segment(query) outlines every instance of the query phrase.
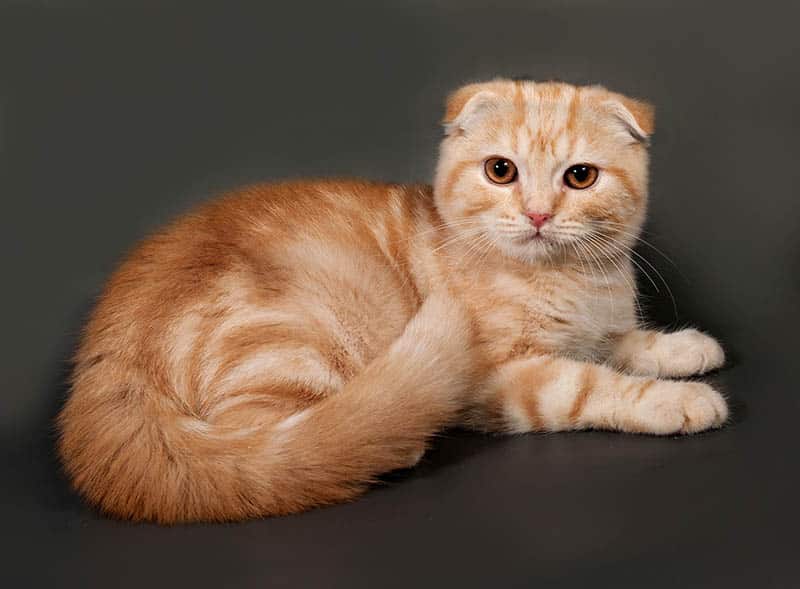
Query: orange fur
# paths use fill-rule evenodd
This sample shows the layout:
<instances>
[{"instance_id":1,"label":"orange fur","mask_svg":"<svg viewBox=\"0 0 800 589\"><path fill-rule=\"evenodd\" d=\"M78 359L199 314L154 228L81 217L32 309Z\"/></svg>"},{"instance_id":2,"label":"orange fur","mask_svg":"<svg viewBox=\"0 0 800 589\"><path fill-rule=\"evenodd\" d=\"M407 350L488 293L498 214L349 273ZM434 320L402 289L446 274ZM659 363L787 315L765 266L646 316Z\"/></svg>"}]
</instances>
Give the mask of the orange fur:
<instances>
[{"instance_id":1,"label":"orange fur","mask_svg":"<svg viewBox=\"0 0 800 589\"><path fill-rule=\"evenodd\" d=\"M710 369L722 363L713 346L696 332L679 341L637 330L631 263L627 253L645 217L648 155L636 134L652 132L652 111L643 104L602 89L498 80L464 87L451 96L444 116L447 129L434 188L355 181L297 182L246 187L184 217L138 246L111 278L87 326L77 355L71 394L59 418L59 452L74 487L91 502L116 517L163 522L230 520L293 512L354 497L382 472L415 464L433 433L456 422L499 432L597 427L658 433L697 430L720 424L726 409L709 387L633 377L586 362L610 359L615 366L643 375L670 376ZM598 185L581 192L568 190L561 180L566 165L588 162L601 168ZM484 176L484 162L491 156L511 158L519 168L518 180L507 186L492 185ZM553 213L539 241L530 239L525 211ZM705 355L670 363L662 354L679 343Z\"/></svg>"}]
</instances>

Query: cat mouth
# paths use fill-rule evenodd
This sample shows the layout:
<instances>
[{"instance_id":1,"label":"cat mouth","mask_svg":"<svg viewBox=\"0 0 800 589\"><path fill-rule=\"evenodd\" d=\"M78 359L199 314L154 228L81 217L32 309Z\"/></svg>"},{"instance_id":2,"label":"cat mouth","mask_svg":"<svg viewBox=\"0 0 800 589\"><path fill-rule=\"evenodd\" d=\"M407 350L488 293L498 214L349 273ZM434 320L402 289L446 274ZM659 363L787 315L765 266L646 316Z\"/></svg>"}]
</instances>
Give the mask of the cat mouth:
<instances>
[{"instance_id":1,"label":"cat mouth","mask_svg":"<svg viewBox=\"0 0 800 589\"><path fill-rule=\"evenodd\" d=\"M526 232L520 236L521 241L528 243L532 242L536 243L536 242L540 243L549 241L553 241L545 235L538 229L533 229Z\"/></svg>"},{"instance_id":2,"label":"cat mouth","mask_svg":"<svg viewBox=\"0 0 800 589\"><path fill-rule=\"evenodd\" d=\"M518 247L545 247L550 248L558 242L558 239L551 235L536 228L525 229L514 232L510 237L510 241Z\"/></svg>"},{"instance_id":3,"label":"cat mouth","mask_svg":"<svg viewBox=\"0 0 800 589\"><path fill-rule=\"evenodd\" d=\"M574 240L574 236L562 232L557 230L549 230L544 232L540 229L533 228L518 237L521 243L529 244L531 243L550 246L562 245L566 245Z\"/></svg>"}]
</instances>

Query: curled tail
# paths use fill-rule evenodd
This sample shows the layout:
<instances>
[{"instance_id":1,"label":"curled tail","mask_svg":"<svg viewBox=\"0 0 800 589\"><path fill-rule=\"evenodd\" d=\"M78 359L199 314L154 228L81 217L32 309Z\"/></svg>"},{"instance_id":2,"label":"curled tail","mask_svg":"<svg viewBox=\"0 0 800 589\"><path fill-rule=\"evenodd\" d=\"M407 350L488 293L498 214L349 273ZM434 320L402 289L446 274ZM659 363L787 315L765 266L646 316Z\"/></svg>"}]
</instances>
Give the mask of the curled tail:
<instances>
[{"instance_id":1,"label":"curled tail","mask_svg":"<svg viewBox=\"0 0 800 589\"><path fill-rule=\"evenodd\" d=\"M289 513L357 497L380 473L416 463L432 433L453 422L464 405L464 396L474 379L472 329L466 313L447 296L436 294L429 297L399 338L339 391L304 409L269 425L255 422L234 428L213 423L176 409L135 381L109 382L109 371L102 379L87 370L77 379L70 399L59 417L60 437L59 450L66 470L77 490L105 512L122 518L169 523L191 521L221 521Z\"/></svg>"}]
</instances>

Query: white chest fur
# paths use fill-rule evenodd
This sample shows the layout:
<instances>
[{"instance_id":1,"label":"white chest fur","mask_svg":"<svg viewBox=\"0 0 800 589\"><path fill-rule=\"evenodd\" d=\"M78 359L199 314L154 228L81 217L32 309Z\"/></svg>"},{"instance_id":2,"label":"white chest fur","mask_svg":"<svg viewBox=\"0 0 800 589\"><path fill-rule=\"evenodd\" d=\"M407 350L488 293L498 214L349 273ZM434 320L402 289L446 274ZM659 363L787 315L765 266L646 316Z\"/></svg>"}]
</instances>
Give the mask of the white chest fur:
<instances>
[{"instance_id":1,"label":"white chest fur","mask_svg":"<svg viewBox=\"0 0 800 589\"><path fill-rule=\"evenodd\" d=\"M633 290L634 279L629 268L623 267L619 270L596 272L547 268L539 268L526 275L500 271L485 277L476 286L473 301L483 333L484 342L492 357L499 361L531 353L549 353L589 360L598 360L607 355L608 335L629 331L636 325L635 302Z\"/></svg>"}]
</instances>

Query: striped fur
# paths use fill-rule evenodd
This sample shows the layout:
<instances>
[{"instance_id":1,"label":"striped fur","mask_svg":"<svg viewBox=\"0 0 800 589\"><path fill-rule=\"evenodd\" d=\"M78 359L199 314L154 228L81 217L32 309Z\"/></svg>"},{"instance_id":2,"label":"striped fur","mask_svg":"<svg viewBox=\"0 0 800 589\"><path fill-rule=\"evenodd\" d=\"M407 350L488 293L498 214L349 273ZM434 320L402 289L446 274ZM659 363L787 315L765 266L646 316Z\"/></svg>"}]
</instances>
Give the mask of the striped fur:
<instances>
[{"instance_id":1,"label":"striped fur","mask_svg":"<svg viewBox=\"0 0 800 589\"><path fill-rule=\"evenodd\" d=\"M61 458L75 489L105 512L118 517L167 523L204 520L220 521L289 513L356 497L379 473L416 463L434 433L457 422L484 430L516 432L592 428L655 433L693 432L720 425L728 415L724 399L706 384L664 380L703 372L720 366L725 358L717 342L693 329L667 335L638 329L630 249L645 217L647 197L647 138L654 130L651 107L600 88L499 80L461 88L448 102L440 161L433 188L354 181L298 182L248 187L208 204L143 242L112 276L86 328L77 356L71 394L59 418ZM589 162L601 170L596 185L584 191L569 190L561 181L566 165ZM499 186L487 181L482 163L492 155L513 159L520 173L515 183ZM530 239L526 210L553 213L537 240Z\"/></svg>"}]
</instances>

